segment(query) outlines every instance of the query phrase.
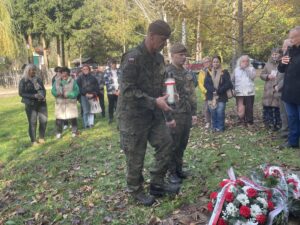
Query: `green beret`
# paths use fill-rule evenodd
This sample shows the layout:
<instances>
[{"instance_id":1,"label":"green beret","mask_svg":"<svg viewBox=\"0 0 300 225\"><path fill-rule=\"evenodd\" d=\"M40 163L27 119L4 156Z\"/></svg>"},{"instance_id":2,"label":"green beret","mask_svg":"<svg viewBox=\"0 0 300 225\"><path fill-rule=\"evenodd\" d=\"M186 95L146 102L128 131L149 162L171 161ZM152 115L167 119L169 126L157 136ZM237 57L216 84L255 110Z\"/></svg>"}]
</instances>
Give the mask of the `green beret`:
<instances>
[{"instance_id":1,"label":"green beret","mask_svg":"<svg viewBox=\"0 0 300 225\"><path fill-rule=\"evenodd\" d=\"M170 50L171 54L182 53L187 53L187 49L186 48L183 44L179 43L174 43L176 44L173 44Z\"/></svg>"},{"instance_id":2,"label":"green beret","mask_svg":"<svg viewBox=\"0 0 300 225\"><path fill-rule=\"evenodd\" d=\"M165 21L161 20L157 20L153 22L149 25L148 29L148 33L154 33L152 34L162 35L168 37L171 35L171 29L170 27Z\"/></svg>"}]
</instances>

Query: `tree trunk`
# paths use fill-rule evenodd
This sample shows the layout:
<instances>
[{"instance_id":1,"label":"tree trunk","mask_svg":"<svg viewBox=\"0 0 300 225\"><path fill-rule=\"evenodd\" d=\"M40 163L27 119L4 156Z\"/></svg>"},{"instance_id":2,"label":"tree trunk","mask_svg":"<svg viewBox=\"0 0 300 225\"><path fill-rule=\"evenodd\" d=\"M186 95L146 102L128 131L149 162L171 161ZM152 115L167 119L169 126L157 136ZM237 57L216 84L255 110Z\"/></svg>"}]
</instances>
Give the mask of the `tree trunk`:
<instances>
[{"instance_id":1,"label":"tree trunk","mask_svg":"<svg viewBox=\"0 0 300 225\"><path fill-rule=\"evenodd\" d=\"M60 40L60 39L58 34L56 38L57 44L57 66L61 66L61 55Z\"/></svg>"},{"instance_id":2,"label":"tree trunk","mask_svg":"<svg viewBox=\"0 0 300 225\"><path fill-rule=\"evenodd\" d=\"M47 70L49 68L48 61L47 48L44 34L41 35L41 40L43 49L44 65Z\"/></svg>"},{"instance_id":3,"label":"tree trunk","mask_svg":"<svg viewBox=\"0 0 300 225\"><path fill-rule=\"evenodd\" d=\"M64 40L64 36L62 33L61 38L61 54L62 62L62 66L63 66L67 65L65 63L65 51Z\"/></svg>"},{"instance_id":4,"label":"tree trunk","mask_svg":"<svg viewBox=\"0 0 300 225\"><path fill-rule=\"evenodd\" d=\"M186 20L187 19L183 18L182 25L182 44L186 46Z\"/></svg>"},{"instance_id":5,"label":"tree trunk","mask_svg":"<svg viewBox=\"0 0 300 225\"><path fill-rule=\"evenodd\" d=\"M244 49L244 29L243 24L244 26L243 15L243 0L238 0L238 36L238 49L237 54L238 52L238 58L243 53Z\"/></svg>"},{"instance_id":6,"label":"tree trunk","mask_svg":"<svg viewBox=\"0 0 300 225\"><path fill-rule=\"evenodd\" d=\"M28 63L33 63L33 57L32 59L33 55L33 51L32 53L33 48L32 43L32 37L30 33L27 38L28 46Z\"/></svg>"},{"instance_id":7,"label":"tree trunk","mask_svg":"<svg viewBox=\"0 0 300 225\"><path fill-rule=\"evenodd\" d=\"M235 67L236 62L238 57L238 44L236 40L237 40L237 31L236 29L237 25L235 20L232 20L233 33L232 34L233 39L232 40L232 46L233 52L231 62L231 68L234 69ZM237 3L235 0L232 4L233 10L233 17L236 17L237 19L238 15ZM229 2L228 4L230 4ZM230 8L229 6L228 8Z\"/></svg>"},{"instance_id":8,"label":"tree trunk","mask_svg":"<svg viewBox=\"0 0 300 225\"><path fill-rule=\"evenodd\" d=\"M186 38L187 40L186 35L186 18L183 18L182 25L182 44L186 46ZM182 0L182 2L185 6L185 0Z\"/></svg>"},{"instance_id":9,"label":"tree trunk","mask_svg":"<svg viewBox=\"0 0 300 225\"><path fill-rule=\"evenodd\" d=\"M196 42L196 61L200 61L198 60L202 59L202 48L200 28L201 16L201 6L203 1L201 1L199 8L197 20L197 25Z\"/></svg>"},{"instance_id":10,"label":"tree trunk","mask_svg":"<svg viewBox=\"0 0 300 225\"><path fill-rule=\"evenodd\" d=\"M171 54L170 50L171 46L169 39L167 39L167 49L168 59L171 63ZM162 9L163 15L163 19L166 23L167 21L167 15L164 9Z\"/></svg>"},{"instance_id":11,"label":"tree trunk","mask_svg":"<svg viewBox=\"0 0 300 225\"><path fill-rule=\"evenodd\" d=\"M70 55L70 44L68 44L67 47L67 67L70 68L71 68Z\"/></svg>"},{"instance_id":12,"label":"tree trunk","mask_svg":"<svg viewBox=\"0 0 300 225\"><path fill-rule=\"evenodd\" d=\"M79 55L80 63L80 67L82 67L82 58L81 47L79 50Z\"/></svg>"}]
</instances>

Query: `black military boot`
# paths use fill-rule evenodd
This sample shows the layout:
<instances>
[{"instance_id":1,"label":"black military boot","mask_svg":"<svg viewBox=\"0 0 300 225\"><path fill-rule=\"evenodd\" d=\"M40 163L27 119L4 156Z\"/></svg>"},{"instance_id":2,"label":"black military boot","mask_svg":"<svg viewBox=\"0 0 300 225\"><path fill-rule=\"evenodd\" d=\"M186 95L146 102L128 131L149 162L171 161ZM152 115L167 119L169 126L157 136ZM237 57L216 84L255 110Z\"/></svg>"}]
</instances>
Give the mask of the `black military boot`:
<instances>
[{"instance_id":1,"label":"black military boot","mask_svg":"<svg viewBox=\"0 0 300 225\"><path fill-rule=\"evenodd\" d=\"M170 183L174 184L178 184L182 183L182 179L179 177L178 176L176 172L172 173L171 172L168 176L168 179Z\"/></svg>"},{"instance_id":2,"label":"black military boot","mask_svg":"<svg viewBox=\"0 0 300 225\"><path fill-rule=\"evenodd\" d=\"M180 185L178 184L165 183L162 185L150 184L150 194L157 197L161 197L167 194L171 195L178 194L180 189Z\"/></svg>"},{"instance_id":3,"label":"black military boot","mask_svg":"<svg viewBox=\"0 0 300 225\"><path fill-rule=\"evenodd\" d=\"M155 200L154 196L146 194L144 191L138 191L140 192L135 192L131 194L137 203L141 204L145 206L151 206L155 201Z\"/></svg>"}]
</instances>

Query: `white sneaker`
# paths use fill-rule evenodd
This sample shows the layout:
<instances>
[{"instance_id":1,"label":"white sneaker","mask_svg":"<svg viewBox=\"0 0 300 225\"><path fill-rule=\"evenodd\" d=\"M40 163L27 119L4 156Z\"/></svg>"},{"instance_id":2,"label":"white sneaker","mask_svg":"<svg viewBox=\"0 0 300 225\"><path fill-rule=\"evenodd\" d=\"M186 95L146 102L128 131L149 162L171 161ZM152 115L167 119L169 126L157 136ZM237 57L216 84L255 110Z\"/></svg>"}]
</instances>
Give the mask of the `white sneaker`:
<instances>
[{"instance_id":1,"label":"white sneaker","mask_svg":"<svg viewBox=\"0 0 300 225\"><path fill-rule=\"evenodd\" d=\"M59 134L56 134L56 139L60 139L61 137L61 133L57 133Z\"/></svg>"},{"instance_id":2,"label":"white sneaker","mask_svg":"<svg viewBox=\"0 0 300 225\"><path fill-rule=\"evenodd\" d=\"M206 129L210 128L210 123L206 123L205 126Z\"/></svg>"}]
</instances>

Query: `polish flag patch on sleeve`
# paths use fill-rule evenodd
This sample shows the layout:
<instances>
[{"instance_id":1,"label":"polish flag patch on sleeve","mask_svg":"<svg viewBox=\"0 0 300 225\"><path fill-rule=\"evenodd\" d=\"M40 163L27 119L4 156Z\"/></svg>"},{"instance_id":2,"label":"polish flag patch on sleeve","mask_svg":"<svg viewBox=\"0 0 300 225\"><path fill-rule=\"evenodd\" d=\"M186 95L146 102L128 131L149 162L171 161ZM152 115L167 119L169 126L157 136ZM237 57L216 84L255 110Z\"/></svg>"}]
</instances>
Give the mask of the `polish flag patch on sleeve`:
<instances>
[{"instance_id":1,"label":"polish flag patch on sleeve","mask_svg":"<svg viewBox=\"0 0 300 225\"><path fill-rule=\"evenodd\" d=\"M135 58L131 57L129 58L128 59L128 63L133 64L135 63Z\"/></svg>"}]
</instances>

